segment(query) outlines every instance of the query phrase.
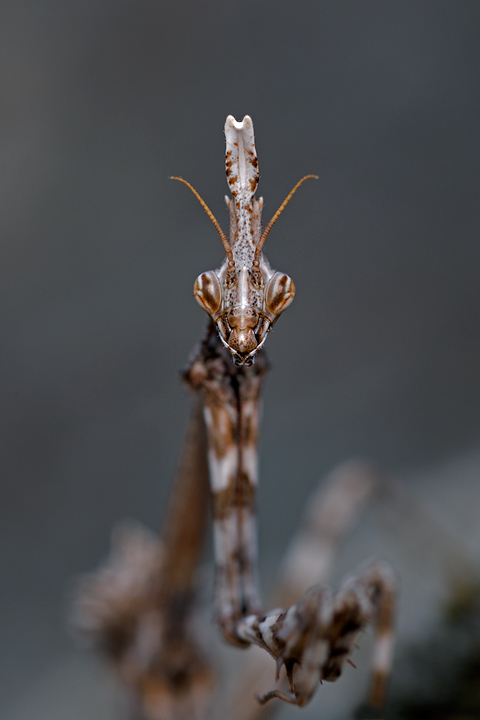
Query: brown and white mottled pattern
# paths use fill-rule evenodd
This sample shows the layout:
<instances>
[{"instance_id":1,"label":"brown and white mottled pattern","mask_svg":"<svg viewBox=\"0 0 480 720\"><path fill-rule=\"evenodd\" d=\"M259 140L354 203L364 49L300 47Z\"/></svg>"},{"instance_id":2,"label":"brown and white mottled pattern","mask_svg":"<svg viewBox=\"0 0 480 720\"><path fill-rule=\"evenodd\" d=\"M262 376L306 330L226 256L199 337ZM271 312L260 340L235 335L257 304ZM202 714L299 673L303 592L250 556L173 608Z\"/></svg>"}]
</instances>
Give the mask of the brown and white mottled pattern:
<instances>
[{"instance_id":1,"label":"brown and white mottled pattern","mask_svg":"<svg viewBox=\"0 0 480 720\"><path fill-rule=\"evenodd\" d=\"M211 326L185 374L185 378L192 388L201 394L204 407L204 415L208 433L208 452L212 496L216 574L215 612L217 620L229 642L240 645L250 644L238 637L235 629L237 621L247 614L261 612L258 584L255 497L257 478L257 454L258 422L261 380L266 369L266 361L260 353L255 365L238 367L233 364L229 354L219 340L215 329Z\"/></svg>"},{"instance_id":2,"label":"brown and white mottled pattern","mask_svg":"<svg viewBox=\"0 0 480 720\"><path fill-rule=\"evenodd\" d=\"M385 683L389 673L393 643L392 627L394 595L394 579L390 567L385 563L376 563L344 582L336 594L332 594L327 586L315 586L309 589L298 602L285 611L276 610L263 617L253 616L247 617L236 627L239 636L267 650L277 662L277 670L284 664L290 681L291 695L275 688L259 699L262 704L275 697L295 705L304 706L311 700L321 681L333 682L338 679L352 651L358 634L369 623L376 625L377 633L373 665L373 685L371 700L373 704L380 705L383 699Z\"/></svg>"}]
</instances>

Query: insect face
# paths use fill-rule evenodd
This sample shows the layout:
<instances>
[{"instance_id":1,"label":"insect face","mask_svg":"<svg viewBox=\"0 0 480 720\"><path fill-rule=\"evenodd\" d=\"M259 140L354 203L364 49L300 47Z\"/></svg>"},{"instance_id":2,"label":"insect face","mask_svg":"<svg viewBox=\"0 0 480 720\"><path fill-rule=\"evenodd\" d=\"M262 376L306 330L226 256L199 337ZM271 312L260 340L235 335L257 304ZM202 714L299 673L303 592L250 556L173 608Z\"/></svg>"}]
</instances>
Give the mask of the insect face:
<instances>
[{"instance_id":1,"label":"insect face","mask_svg":"<svg viewBox=\"0 0 480 720\"><path fill-rule=\"evenodd\" d=\"M194 296L199 304L209 315L217 327L221 340L230 352L238 365L251 364L255 355L263 344L270 329L280 315L292 303L295 293L294 281L288 275L278 272L272 273L265 260L258 274L251 272L245 267L232 277L231 273L225 274L222 282L222 270L218 273L211 271L203 273L196 279L194 286Z\"/></svg>"}]
</instances>

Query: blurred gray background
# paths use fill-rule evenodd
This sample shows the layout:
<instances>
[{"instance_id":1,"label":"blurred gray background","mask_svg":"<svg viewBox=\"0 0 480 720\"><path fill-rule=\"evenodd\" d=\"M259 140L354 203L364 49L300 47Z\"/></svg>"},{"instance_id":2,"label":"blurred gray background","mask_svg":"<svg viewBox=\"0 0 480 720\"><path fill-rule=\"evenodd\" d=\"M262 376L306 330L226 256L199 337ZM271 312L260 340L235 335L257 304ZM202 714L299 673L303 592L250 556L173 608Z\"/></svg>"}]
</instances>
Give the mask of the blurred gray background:
<instances>
[{"instance_id":1,"label":"blurred gray background","mask_svg":"<svg viewBox=\"0 0 480 720\"><path fill-rule=\"evenodd\" d=\"M446 467L453 457L474 457L480 438L479 128L480 124L480 5L474 1L242 1L82 0L76 2L5 0L0 9L0 107L1 478L0 715L10 718L101 718L101 710L74 710L69 697L88 698L95 660L78 660L83 671L65 671L76 652L65 630L66 590L73 575L92 569L107 552L112 524L129 516L157 529L181 448L189 400L178 376L207 319L192 298L192 283L199 272L217 267L223 258L221 242L200 206L186 188L167 180L174 173L191 181L226 228L223 125L227 114L253 116L267 221L300 176L316 172L320 180L303 185L269 237L265 249L272 266L293 276L298 295L266 344L273 367L266 388L261 457L261 551L266 574L272 573L298 521L305 500L322 475L338 462L357 454L378 459L414 489L431 467ZM425 484L425 497L440 496L457 481L462 474L444 472ZM470 463L471 488L479 484Z\"/></svg>"}]
</instances>

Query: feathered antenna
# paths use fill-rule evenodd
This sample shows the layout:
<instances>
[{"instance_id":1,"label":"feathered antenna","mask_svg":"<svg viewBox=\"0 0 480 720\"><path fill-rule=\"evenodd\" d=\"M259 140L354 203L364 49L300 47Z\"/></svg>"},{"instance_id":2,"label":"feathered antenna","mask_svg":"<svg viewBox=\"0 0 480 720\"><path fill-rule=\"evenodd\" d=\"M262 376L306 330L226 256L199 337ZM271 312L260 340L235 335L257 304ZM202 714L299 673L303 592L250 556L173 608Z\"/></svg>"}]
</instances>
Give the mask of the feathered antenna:
<instances>
[{"instance_id":1,"label":"feathered antenna","mask_svg":"<svg viewBox=\"0 0 480 720\"><path fill-rule=\"evenodd\" d=\"M283 211L290 200L302 183L308 179L318 179L318 176L311 174L305 176L298 182L287 196L263 231L255 250L254 260L254 264L258 265L261 252L266 239L270 231L278 218Z\"/></svg>"},{"instance_id":2,"label":"feathered antenna","mask_svg":"<svg viewBox=\"0 0 480 720\"><path fill-rule=\"evenodd\" d=\"M171 176L170 179L181 182L189 188L196 197L206 212L216 229L221 239L225 249L229 263L230 264L234 264L233 253L227 238L214 215L202 198L192 185L181 177Z\"/></svg>"}]
</instances>

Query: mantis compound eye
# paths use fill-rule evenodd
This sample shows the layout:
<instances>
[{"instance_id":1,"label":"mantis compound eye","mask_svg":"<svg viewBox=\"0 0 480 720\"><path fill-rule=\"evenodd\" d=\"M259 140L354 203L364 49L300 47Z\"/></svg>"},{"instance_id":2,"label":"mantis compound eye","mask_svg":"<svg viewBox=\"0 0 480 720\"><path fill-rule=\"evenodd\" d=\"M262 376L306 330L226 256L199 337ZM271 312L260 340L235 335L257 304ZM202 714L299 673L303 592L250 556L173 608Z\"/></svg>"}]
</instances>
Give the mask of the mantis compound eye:
<instances>
[{"instance_id":1,"label":"mantis compound eye","mask_svg":"<svg viewBox=\"0 0 480 720\"><path fill-rule=\"evenodd\" d=\"M194 284L194 288L193 295L199 304L209 315L213 315L220 309L222 301L222 296L220 284L215 272L209 271L203 273L198 276Z\"/></svg>"},{"instance_id":2,"label":"mantis compound eye","mask_svg":"<svg viewBox=\"0 0 480 720\"><path fill-rule=\"evenodd\" d=\"M276 271L270 280L267 286L265 294L265 304L267 312L277 318L292 302L295 295L295 286L293 280L287 275Z\"/></svg>"}]
</instances>

